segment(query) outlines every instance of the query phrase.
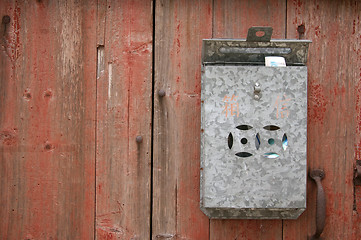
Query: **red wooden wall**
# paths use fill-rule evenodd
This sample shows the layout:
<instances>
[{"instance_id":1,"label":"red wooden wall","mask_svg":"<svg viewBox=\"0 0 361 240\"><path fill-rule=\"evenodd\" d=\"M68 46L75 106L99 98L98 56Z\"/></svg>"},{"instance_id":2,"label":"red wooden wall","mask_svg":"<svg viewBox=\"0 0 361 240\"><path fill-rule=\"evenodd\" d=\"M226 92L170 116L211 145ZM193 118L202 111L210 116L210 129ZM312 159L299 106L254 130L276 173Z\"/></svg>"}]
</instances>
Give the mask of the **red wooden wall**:
<instances>
[{"instance_id":1,"label":"red wooden wall","mask_svg":"<svg viewBox=\"0 0 361 240\"><path fill-rule=\"evenodd\" d=\"M53 1L49 0L21 1L0 0L0 15L2 19L0 36L0 239L250 239L305 239L315 231L316 187L309 179L307 209L298 220L210 220L199 210L200 84L201 40L205 38L244 38L250 26L273 26L273 38L302 38L311 40L308 63L308 169L323 168L327 176L323 181L327 200L325 229L322 235L325 239L361 239L361 187L353 185L355 159L361 159L361 1L261 0L227 0L169 1L163 0ZM305 25L305 33L300 35L297 30L300 25ZM157 94L164 89L165 97Z\"/></svg>"}]
</instances>

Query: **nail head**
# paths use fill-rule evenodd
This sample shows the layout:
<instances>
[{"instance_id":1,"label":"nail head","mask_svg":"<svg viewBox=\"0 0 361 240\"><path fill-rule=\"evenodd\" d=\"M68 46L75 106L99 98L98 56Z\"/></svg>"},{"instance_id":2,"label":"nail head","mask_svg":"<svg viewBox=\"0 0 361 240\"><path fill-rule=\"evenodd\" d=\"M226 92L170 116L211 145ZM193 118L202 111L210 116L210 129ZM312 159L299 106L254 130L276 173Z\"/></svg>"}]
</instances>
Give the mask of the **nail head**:
<instances>
[{"instance_id":1,"label":"nail head","mask_svg":"<svg viewBox=\"0 0 361 240\"><path fill-rule=\"evenodd\" d=\"M3 15L2 22L3 24L7 24L10 23L10 16L6 15L4 17Z\"/></svg>"},{"instance_id":2,"label":"nail head","mask_svg":"<svg viewBox=\"0 0 361 240\"><path fill-rule=\"evenodd\" d=\"M162 88L160 91L159 89L158 96L160 97L164 97L166 94L164 90Z\"/></svg>"},{"instance_id":3,"label":"nail head","mask_svg":"<svg viewBox=\"0 0 361 240\"><path fill-rule=\"evenodd\" d=\"M137 136L136 139L137 144L138 143L142 143L143 139L143 137L141 136Z\"/></svg>"}]
</instances>

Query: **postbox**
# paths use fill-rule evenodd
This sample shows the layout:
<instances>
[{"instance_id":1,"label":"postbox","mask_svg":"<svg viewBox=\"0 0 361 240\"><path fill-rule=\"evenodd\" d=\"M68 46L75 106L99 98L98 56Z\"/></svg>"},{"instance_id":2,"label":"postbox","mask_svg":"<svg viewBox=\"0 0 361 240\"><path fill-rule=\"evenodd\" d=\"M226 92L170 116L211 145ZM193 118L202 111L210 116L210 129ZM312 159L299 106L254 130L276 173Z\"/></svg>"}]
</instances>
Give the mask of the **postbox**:
<instances>
[{"instance_id":1,"label":"postbox","mask_svg":"<svg viewBox=\"0 0 361 240\"><path fill-rule=\"evenodd\" d=\"M247 39L203 39L202 58L201 129L200 199L201 210L210 218L231 219L296 219L306 208L307 150L307 56L309 40L271 40L272 28L264 27L254 27L249 29ZM286 66L273 65L272 60L276 57L284 59ZM264 66L267 58L271 59L269 66Z\"/></svg>"}]
</instances>

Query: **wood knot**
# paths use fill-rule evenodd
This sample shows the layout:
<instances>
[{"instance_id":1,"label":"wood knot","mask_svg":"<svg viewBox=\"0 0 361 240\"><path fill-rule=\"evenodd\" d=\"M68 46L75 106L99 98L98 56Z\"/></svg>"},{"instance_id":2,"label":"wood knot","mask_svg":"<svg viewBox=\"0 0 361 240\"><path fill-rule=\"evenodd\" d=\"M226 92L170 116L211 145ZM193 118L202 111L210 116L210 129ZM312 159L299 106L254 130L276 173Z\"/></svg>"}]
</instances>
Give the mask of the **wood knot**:
<instances>
[{"instance_id":1,"label":"wood knot","mask_svg":"<svg viewBox=\"0 0 361 240\"><path fill-rule=\"evenodd\" d=\"M0 139L3 143L5 145L14 145L16 142L16 136L12 133L9 131L4 131L0 132Z\"/></svg>"},{"instance_id":2,"label":"wood knot","mask_svg":"<svg viewBox=\"0 0 361 240\"><path fill-rule=\"evenodd\" d=\"M54 146L53 145L49 143L45 143L44 149L47 151L50 151L54 149Z\"/></svg>"},{"instance_id":3,"label":"wood knot","mask_svg":"<svg viewBox=\"0 0 361 240\"><path fill-rule=\"evenodd\" d=\"M29 90L25 90L23 97L26 98L24 99L29 101L32 97L31 92L30 94Z\"/></svg>"},{"instance_id":4,"label":"wood knot","mask_svg":"<svg viewBox=\"0 0 361 240\"><path fill-rule=\"evenodd\" d=\"M49 89L44 92L44 97L47 98L51 98L53 94L51 90Z\"/></svg>"}]
</instances>

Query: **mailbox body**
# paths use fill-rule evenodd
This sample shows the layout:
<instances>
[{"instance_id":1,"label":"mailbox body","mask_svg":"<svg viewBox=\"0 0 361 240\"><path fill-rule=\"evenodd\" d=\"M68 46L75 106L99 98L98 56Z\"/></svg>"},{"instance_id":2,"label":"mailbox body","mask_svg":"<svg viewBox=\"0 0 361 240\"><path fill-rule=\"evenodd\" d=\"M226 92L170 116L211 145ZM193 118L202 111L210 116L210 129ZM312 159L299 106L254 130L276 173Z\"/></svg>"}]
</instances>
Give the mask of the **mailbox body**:
<instances>
[{"instance_id":1,"label":"mailbox body","mask_svg":"<svg viewBox=\"0 0 361 240\"><path fill-rule=\"evenodd\" d=\"M295 219L306 209L306 194L307 162L306 158L307 138L307 68L303 66L271 67L247 65L227 64L204 64L202 73L201 118L201 208L204 213L211 218L266 219Z\"/></svg>"}]
</instances>

